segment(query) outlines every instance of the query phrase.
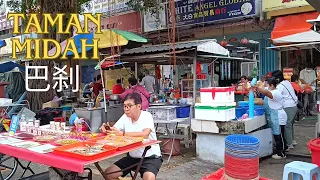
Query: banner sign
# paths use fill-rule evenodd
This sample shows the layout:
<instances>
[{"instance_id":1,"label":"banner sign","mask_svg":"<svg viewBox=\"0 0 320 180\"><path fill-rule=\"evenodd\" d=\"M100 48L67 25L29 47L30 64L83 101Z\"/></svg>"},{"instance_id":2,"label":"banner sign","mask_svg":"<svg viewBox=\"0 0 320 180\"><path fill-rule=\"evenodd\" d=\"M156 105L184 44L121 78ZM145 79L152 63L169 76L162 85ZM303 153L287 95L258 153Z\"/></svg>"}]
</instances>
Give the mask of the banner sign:
<instances>
[{"instance_id":1,"label":"banner sign","mask_svg":"<svg viewBox=\"0 0 320 180\"><path fill-rule=\"evenodd\" d=\"M211 22L229 19L243 17L252 16L257 14L255 0L182 0L176 2L176 25L178 26L185 25L189 25L203 23ZM171 13L169 19L169 25L172 22ZM170 13L170 10L167 5L167 9Z\"/></svg>"},{"instance_id":2,"label":"banner sign","mask_svg":"<svg viewBox=\"0 0 320 180\"><path fill-rule=\"evenodd\" d=\"M107 16L126 12L131 10L133 9L126 4L130 1L128 0L111 0L113 1L107 0L93 0L88 3L87 3L83 6L84 12L89 13L103 13L103 15Z\"/></svg>"},{"instance_id":3,"label":"banner sign","mask_svg":"<svg viewBox=\"0 0 320 180\"><path fill-rule=\"evenodd\" d=\"M306 0L263 0L262 8L263 12L272 11L276 10L292 8L297 7L310 5L309 4Z\"/></svg>"}]
</instances>

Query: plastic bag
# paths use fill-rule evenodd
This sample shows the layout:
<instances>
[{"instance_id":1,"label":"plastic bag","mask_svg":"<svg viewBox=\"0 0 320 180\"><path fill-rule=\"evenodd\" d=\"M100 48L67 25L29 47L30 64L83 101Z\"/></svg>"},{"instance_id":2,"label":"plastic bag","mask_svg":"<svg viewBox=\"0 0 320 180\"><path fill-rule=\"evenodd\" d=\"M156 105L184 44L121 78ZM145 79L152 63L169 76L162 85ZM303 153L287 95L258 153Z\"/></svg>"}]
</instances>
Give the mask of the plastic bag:
<instances>
[{"instance_id":1,"label":"plastic bag","mask_svg":"<svg viewBox=\"0 0 320 180\"><path fill-rule=\"evenodd\" d=\"M309 85L305 85L304 89L304 93L309 94L311 94L313 91L312 87Z\"/></svg>"}]
</instances>

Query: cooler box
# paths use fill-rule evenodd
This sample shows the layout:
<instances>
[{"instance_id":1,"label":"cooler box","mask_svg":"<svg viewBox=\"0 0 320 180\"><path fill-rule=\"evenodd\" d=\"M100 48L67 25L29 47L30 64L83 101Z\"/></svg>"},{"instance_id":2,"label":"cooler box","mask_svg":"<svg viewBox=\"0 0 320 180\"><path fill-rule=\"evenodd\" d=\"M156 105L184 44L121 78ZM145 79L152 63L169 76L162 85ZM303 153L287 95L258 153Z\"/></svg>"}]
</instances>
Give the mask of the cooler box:
<instances>
[{"instance_id":1,"label":"cooler box","mask_svg":"<svg viewBox=\"0 0 320 180\"><path fill-rule=\"evenodd\" d=\"M231 102L229 103L196 103L195 106L195 119L205 120L220 121L231 121L229 120L235 119L236 115L235 110L236 103L235 102Z\"/></svg>"},{"instance_id":2,"label":"cooler box","mask_svg":"<svg viewBox=\"0 0 320 180\"><path fill-rule=\"evenodd\" d=\"M234 94L234 88L232 87L211 87L207 88L202 88L200 89L200 93L201 103L220 103L229 102L233 102L235 101Z\"/></svg>"}]
</instances>

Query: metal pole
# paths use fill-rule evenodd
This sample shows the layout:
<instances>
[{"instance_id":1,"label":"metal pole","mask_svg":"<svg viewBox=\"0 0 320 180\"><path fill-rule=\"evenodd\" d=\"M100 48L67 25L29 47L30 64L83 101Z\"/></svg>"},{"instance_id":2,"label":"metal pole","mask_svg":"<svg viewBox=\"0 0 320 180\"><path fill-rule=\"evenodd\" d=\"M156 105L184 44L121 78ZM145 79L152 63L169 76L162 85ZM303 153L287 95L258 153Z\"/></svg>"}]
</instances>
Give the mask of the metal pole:
<instances>
[{"instance_id":1,"label":"metal pole","mask_svg":"<svg viewBox=\"0 0 320 180\"><path fill-rule=\"evenodd\" d=\"M101 65L100 66L100 71L102 83L103 89L103 94L104 104L105 114L107 111L106 103L105 90L104 77ZM99 59L99 65L100 63L100 57ZM107 84L107 79L106 82Z\"/></svg>"},{"instance_id":2,"label":"metal pole","mask_svg":"<svg viewBox=\"0 0 320 180\"><path fill-rule=\"evenodd\" d=\"M136 61L135 64L135 78L138 79L138 65Z\"/></svg>"},{"instance_id":3,"label":"metal pole","mask_svg":"<svg viewBox=\"0 0 320 180\"><path fill-rule=\"evenodd\" d=\"M196 101L196 89L197 85L196 87L197 83L196 79L197 77L196 71L197 63L197 58L196 60L197 56L197 50L195 50L195 53L193 59L193 105L195 105Z\"/></svg>"}]
</instances>

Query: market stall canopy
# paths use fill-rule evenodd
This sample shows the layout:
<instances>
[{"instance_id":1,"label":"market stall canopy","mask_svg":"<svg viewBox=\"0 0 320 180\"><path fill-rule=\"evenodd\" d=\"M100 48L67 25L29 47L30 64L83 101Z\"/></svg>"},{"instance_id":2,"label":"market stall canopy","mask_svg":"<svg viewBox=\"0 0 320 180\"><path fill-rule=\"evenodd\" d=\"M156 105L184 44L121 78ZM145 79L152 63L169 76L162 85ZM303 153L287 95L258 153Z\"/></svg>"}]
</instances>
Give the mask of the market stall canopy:
<instances>
[{"instance_id":1,"label":"market stall canopy","mask_svg":"<svg viewBox=\"0 0 320 180\"><path fill-rule=\"evenodd\" d=\"M310 20L315 19L319 16L319 12L313 12L309 13L306 13L290 15L281 17L277 17L276 20L274 28L271 34L272 45L273 44L277 44L275 45L284 44L299 43L316 42L320 41L320 34L317 32L313 31L313 25L307 22L307 20Z\"/></svg>"},{"instance_id":2,"label":"market stall canopy","mask_svg":"<svg viewBox=\"0 0 320 180\"><path fill-rule=\"evenodd\" d=\"M4 73L16 70L23 72L25 72L25 67L21 65L11 61L6 61L8 62L1 62L0 65L0 73Z\"/></svg>"},{"instance_id":3,"label":"market stall canopy","mask_svg":"<svg viewBox=\"0 0 320 180\"><path fill-rule=\"evenodd\" d=\"M177 50L188 50L195 49L199 52L209 53L212 54L224 56L229 56L229 51L223 47L219 44L217 42L215 39L206 39L204 40L189 41L181 42L177 42L175 46L176 51ZM171 42L170 44L168 43L169 44L152 45L148 45L137 48L129 49L121 53L121 55L127 55L140 54L160 52L168 51L172 49L173 48Z\"/></svg>"},{"instance_id":4,"label":"market stall canopy","mask_svg":"<svg viewBox=\"0 0 320 180\"><path fill-rule=\"evenodd\" d=\"M270 47L265 48L268 49L278 51L288 51L293 50L310 49L315 48L319 50L320 50L320 42L312 42L308 43L299 43L287 45L284 45L276 46L273 45Z\"/></svg>"},{"instance_id":5,"label":"market stall canopy","mask_svg":"<svg viewBox=\"0 0 320 180\"><path fill-rule=\"evenodd\" d=\"M129 44L130 43L135 43L139 44L148 42L146 41L148 40L131 32L120 30L102 30L102 34L94 33L94 32L87 34L78 34L71 38L73 38L79 53L83 52L82 51L81 44L81 39L87 39L87 44L92 44L92 39L99 39L98 46L99 49L101 49L120 46L125 46ZM63 53L65 49L67 44L67 40L66 40L61 43L60 42L61 48ZM49 56L53 56L56 52L56 48L54 48L49 51ZM72 51L68 51L67 55L73 55ZM92 49L92 47L88 47L87 46L86 51L88 51Z\"/></svg>"}]
</instances>

